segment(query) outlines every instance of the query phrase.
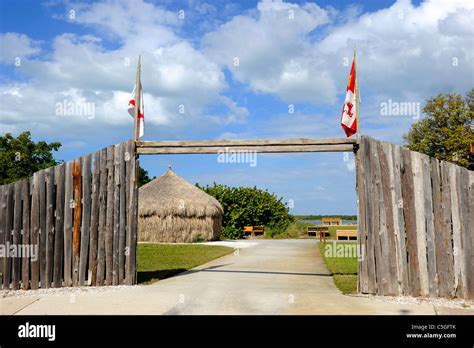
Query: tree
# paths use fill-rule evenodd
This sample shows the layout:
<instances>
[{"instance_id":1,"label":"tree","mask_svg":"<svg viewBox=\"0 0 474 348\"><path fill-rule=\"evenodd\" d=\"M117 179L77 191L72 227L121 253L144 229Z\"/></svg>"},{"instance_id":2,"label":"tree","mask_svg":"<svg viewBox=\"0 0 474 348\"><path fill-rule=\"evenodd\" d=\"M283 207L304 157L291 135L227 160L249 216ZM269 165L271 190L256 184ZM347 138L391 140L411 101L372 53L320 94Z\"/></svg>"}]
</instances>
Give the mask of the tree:
<instances>
[{"instance_id":1,"label":"tree","mask_svg":"<svg viewBox=\"0 0 474 348\"><path fill-rule=\"evenodd\" d=\"M421 152L438 159L450 161L467 168L469 164L470 145L474 142L474 132L473 128L474 114L474 88L467 95L464 100L460 94L441 94L428 100L422 111L427 115L420 121L412 125L408 134L404 136L407 146L411 150Z\"/></svg>"},{"instance_id":2,"label":"tree","mask_svg":"<svg viewBox=\"0 0 474 348\"><path fill-rule=\"evenodd\" d=\"M215 185L202 187L197 184L195 185L215 198L220 202L224 210L223 221L223 236L232 239L239 238L242 234L242 230L244 226L258 226L263 225L277 233L285 230L289 223L293 221L293 217L289 213L289 208L282 202L282 198L278 198L275 194L253 187L229 187L225 185L213 183Z\"/></svg>"},{"instance_id":3,"label":"tree","mask_svg":"<svg viewBox=\"0 0 474 348\"><path fill-rule=\"evenodd\" d=\"M55 165L61 163L54 159L52 152L57 150L61 147L61 143L57 142L47 143L44 141L35 142L31 140L31 133L27 131L20 134L16 138L9 133L4 136L0 137L0 185L7 184L25 178L30 177L35 172Z\"/></svg>"},{"instance_id":4,"label":"tree","mask_svg":"<svg viewBox=\"0 0 474 348\"><path fill-rule=\"evenodd\" d=\"M156 178L155 176L152 178L151 179L147 170L141 167L139 167L139 187L140 187L146 184L152 180Z\"/></svg>"}]
</instances>

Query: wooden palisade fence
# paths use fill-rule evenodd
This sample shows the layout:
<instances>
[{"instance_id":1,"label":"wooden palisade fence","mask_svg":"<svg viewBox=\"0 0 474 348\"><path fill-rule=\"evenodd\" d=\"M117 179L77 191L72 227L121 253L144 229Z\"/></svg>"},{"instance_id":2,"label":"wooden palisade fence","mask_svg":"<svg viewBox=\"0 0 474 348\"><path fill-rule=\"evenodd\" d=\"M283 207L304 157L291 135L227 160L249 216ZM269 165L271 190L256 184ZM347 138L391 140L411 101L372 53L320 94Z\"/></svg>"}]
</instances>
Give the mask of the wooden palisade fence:
<instances>
[{"instance_id":1,"label":"wooden palisade fence","mask_svg":"<svg viewBox=\"0 0 474 348\"><path fill-rule=\"evenodd\" d=\"M359 213L359 243L364 254L359 263L359 292L372 294L473 299L474 295L474 172L445 161L441 161L396 145L381 142L362 135L357 156L357 185Z\"/></svg>"},{"instance_id":2,"label":"wooden palisade fence","mask_svg":"<svg viewBox=\"0 0 474 348\"><path fill-rule=\"evenodd\" d=\"M10 253L0 258L0 285L2 289L30 289L92 285L94 286L128 284L136 284L137 205L138 165L134 140L129 140L68 162L34 173L33 177L6 185L0 186L0 243L7 249L31 246L38 252L16 258Z\"/></svg>"},{"instance_id":3,"label":"wooden palisade fence","mask_svg":"<svg viewBox=\"0 0 474 348\"><path fill-rule=\"evenodd\" d=\"M35 245L39 253L37 258L0 257L0 284L3 289L30 289L67 286L136 284L137 209L138 203L138 154L179 153L215 153L228 147L255 149L262 152L351 151L356 142L334 139L283 139L283 140L184 142L150 142L137 144L132 140L106 148L73 161L40 171L31 178L0 187L0 245L9 246ZM359 264L358 288L360 293L472 299L474 295L474 174L466 169L401 147L362 136L359 142L356 165L359 243L363 254Z\"/></svg>"}]
</instances>

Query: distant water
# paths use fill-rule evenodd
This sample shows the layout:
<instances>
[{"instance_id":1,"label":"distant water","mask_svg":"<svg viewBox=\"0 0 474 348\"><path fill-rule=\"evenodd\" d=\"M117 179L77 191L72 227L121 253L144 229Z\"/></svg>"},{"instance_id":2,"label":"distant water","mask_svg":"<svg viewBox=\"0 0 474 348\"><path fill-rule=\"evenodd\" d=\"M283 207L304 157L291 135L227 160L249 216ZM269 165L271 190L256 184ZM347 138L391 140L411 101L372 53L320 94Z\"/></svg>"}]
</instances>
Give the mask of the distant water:
<instances>
[{"instance_id":1,"label":"distant water","mask_svg":"<svg viewBox=\"0 0 474 348\"><path fill-rule=\"evenodd\" d=\"M307 223L315 225L317 225L321 224L321 220L297 220L298 222ZM357 220L342 220L342 224L345 225L353 225L357 224Z\"/></svg>"}]
</instances>

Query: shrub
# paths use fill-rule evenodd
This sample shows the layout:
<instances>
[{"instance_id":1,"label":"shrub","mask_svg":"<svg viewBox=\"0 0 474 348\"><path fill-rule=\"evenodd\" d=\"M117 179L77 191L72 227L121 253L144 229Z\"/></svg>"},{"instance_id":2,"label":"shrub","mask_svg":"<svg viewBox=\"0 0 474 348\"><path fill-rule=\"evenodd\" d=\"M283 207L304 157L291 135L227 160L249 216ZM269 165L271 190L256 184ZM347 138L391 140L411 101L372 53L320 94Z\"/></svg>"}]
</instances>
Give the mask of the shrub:
<instances>
[{"instance_id":1,"label":"shrub","mask_svg":"<svg viewBox=\"0 0 474 348\"><path fill-rule=\"evenodd\" d=\"M210 195L216 198L221 204L224 210L223 221L224 230L222 235L231 238L230 236L237 236L237 229L239 232L238 236L233 238L241 238L243 234L242 230L244 226L264 226L272 231L272 233L281 233L286 229L290 222L294 221L293 217L289 214L289 208L282 202L282 198L277 197L276 195L265 190L247 187L231 187L224 185L214 183L213 186L200 187L197 183L196 185Z\"/></svg>"},{"instance_id":2,"label":"shrub","mask_svg":"<svg viewBox=\"0 0 474 348\"><path fill-rule=\"evenodd\" d=\"M243 230L233 226L227 226L223 228L221 234L221 240L226 239L239 239L243 238L244 235Z\"/></svg>"},{"instance_id":3,"label":"shrub","mask_svg":"<svg viewBox=\"0 0 474 348\"><path fill-rule=\"evenodd\" d=\"M266 237L269 238L283 239L292 238L299 238L306 235L306 225L296 221L297 222L291 222L286 229L283 230L280 228L273 229L272 227L266 228Z\"/></svg>"}]
</instances>

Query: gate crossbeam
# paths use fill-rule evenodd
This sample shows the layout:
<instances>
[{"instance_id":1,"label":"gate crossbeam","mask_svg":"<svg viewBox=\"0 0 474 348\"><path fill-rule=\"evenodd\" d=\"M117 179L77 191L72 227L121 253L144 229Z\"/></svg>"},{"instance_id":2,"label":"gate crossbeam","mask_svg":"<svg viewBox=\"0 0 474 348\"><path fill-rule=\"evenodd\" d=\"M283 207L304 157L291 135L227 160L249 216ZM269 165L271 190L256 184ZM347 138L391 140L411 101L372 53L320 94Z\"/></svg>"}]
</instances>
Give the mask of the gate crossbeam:
<instances>
[{"instance_id":1,"label":"gate crossbeam","mask_svg":"<svg viewBox=\"0 0 474 348\"><path fill-rule=\"evenodd\" d=\"M137 153L142 155L153 154L217 154L226 151L233 151L237 152L244 151L254 151L260 153L318 152L353 152L357 145L357 139L337 138L294 138L292 139L261 139L239 140L207 140L185 141L141 141L137 142Z\"/></svg>"}]
</instances>

